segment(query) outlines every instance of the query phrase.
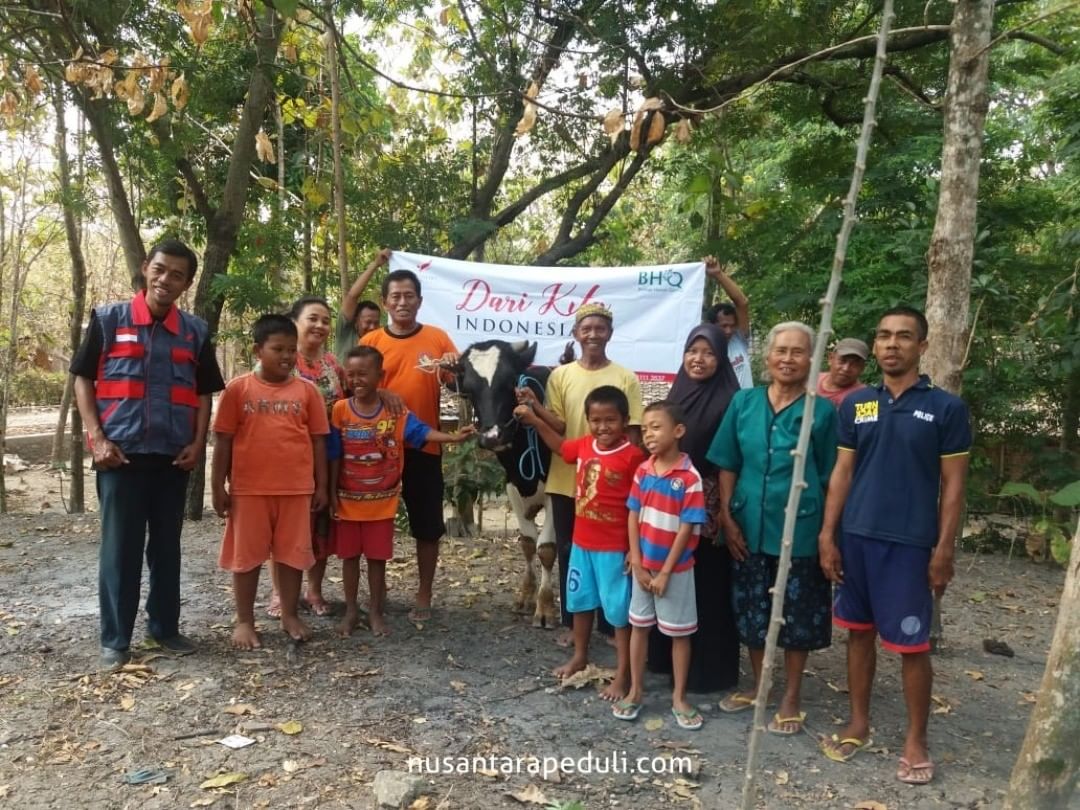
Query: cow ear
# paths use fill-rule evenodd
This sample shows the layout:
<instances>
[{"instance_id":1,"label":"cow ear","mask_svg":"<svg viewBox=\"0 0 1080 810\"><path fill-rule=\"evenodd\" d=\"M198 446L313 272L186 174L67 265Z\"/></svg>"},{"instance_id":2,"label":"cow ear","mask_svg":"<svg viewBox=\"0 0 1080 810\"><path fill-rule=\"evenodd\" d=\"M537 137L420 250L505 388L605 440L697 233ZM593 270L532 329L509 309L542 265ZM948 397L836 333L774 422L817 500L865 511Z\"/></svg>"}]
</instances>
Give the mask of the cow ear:
<instances>
[{"instance_id":1,"label":"cow ear","mask_svg":"<svg viewBox=\"0 0 1080 810\"><path fill-rule=\"evenodd\" d=\"M524 341L513 345L518 354L523 367L526 368L532 365L534 361L538 345L535 341L531 343Z\"/></svg>"}]
</instances>

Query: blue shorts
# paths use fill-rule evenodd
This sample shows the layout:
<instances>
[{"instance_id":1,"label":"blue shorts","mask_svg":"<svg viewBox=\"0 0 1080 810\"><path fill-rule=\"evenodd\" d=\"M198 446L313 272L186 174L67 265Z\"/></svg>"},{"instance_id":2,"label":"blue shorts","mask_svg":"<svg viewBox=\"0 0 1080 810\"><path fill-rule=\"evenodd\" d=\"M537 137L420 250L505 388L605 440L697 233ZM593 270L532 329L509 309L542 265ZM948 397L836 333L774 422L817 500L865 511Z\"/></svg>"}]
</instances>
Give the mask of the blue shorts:
<instances>
[{"instance_id":1,"label":"blue shorts","mask_svg":"<svg viewBox=\"0 0 1080 810\"><path fill-rule=\"evenodd\" d=\"M929 651L929 636L933 603L928 576L932 549L844 533L840 545L844 583L836 587L833 608L833 621L837 626L857 631L877 631L884 648L899 653L919 653Z\"/></svg>"},{"instance_id":2,"label":"blue shorts","mask_svg":"<svg viewBox=\"0 0 1080 810\"><path fill-rule=\"evenodd\" d=\"M565 599L567 610L572 613L586 612L601 608L607 621L615 628L626 627L629 623L629 611L631 590L630 577L625 571L626 554L618 551L597 551L584 549L574 543L571 550L568 568Z\"/></svg>"}]
</instances>

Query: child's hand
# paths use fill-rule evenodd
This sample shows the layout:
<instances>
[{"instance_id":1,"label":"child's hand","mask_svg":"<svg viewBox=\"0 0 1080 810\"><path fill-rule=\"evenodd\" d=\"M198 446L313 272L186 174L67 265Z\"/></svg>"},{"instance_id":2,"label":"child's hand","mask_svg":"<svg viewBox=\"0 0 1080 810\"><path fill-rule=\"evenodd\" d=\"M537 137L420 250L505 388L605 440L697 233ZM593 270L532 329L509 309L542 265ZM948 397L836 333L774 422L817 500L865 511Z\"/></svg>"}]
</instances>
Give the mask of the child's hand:
<instances>
[{"instance_id":1,"label":"child's hand","mask_svg":"<svg viewBox=\"0 0 1080 810\"><path fill-rule=\"evenodd\" d=\"M663 596L666 590L670 575L668 573L660 572L653 575L651 583L651 591L657 596Z\"/></svg>"},{"instance_id":2,"label":"child's hand","mask_svg":"<svg viewBox=\"0 0 1080 810\"><path fill-rule=\"evenodd\" d=\"M338 493L337 488L333 487L329 496L329 508L331 517L335 519L338 518L340 507L340 499Z\"/></svg>"},{"instance_id":3,"label":"child's hand","mask_svg":"<svg viewBox=\"0 0 1080 810\"><path fill-rule=\"evenodd\" d=\"M462 427L454 434L456 443L460 443L472 436L477 435L478 431L475 425L470 424Z\"/></svg>"},{"instance_id":4,"label":"child's hand","mask_svg":"<svg viewBox=\"0 0 1080 810\"><path fill-rule=\"evenodd\" d=\"M325 487L316 487L311 499L311 512L318 512L327 507L328 503L328 495Z\"/></svg>"},{"instance_id":5,"label":"child's hand","mask_svg":"<svg viewBox=\"0 0 1080 810\"><path fill-rule=\"evenodd\" d=\"M633 574L639 585L644 591L652 591L652 583L653 577L652 573L640 565L633 567Z\"/></svg>"},{"instance_id":6,"label":"child's hand","mask_svg":"<svg viewBox=\"0 0 1080 810\"><path fill-rule=\"evenodd\" d=\"M212 505L215 512L218 516L224 518L228 516L231 506L231 499L229 494L224 487L219 488L215 487L212 492Z\"/></svg>"},{"instance_id":7,"label":"child's hand","mask_svg":"<svg viewBox=\"0 0 1080 810\"><path fill-rule=\"evenodd\" d=\"M520 404L515 407L513 414L515 418L527 425L535 425L538 421L538 417L530 404Z\"/></svg>"}]
</instances>

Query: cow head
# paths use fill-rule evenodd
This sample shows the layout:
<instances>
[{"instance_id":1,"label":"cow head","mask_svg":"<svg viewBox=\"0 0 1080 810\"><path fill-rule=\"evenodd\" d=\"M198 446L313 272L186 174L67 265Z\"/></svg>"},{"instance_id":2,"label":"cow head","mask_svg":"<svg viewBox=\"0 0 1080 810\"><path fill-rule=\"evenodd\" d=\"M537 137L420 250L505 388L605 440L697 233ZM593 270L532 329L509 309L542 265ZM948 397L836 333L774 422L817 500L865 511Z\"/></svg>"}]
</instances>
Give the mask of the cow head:
<instances>
[{"instance_id":1,"label":"cow head","mask_svg":"<svg viewBox=\"0 0 1080 810\"><path fill-rule=\"evenodd\" d=\"M501 450L510 444L518 425L512 413L517 403L515 391L521 375L532 365L538 344L525 342L510 343L494 340L474 343L462 354L457 376L458 390L470 399L474 410L481 446L491 450Z\"/></svg>"}]
</instances>

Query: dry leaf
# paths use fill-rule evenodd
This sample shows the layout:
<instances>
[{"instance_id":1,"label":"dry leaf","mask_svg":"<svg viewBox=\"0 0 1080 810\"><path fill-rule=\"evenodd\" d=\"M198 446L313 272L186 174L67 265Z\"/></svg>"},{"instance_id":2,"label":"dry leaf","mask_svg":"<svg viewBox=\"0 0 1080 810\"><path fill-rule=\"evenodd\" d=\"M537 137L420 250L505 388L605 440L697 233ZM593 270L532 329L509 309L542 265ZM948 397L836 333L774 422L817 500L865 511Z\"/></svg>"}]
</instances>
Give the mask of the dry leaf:
<instances>
[{"instance_id":1,"label":"dry leaf","mask_svg":"<svg viewBox=\"0 0 1080 810\"><path fill-rule=\"evenodd\" d=\"M282 46L283 55L285 56L286 60L292 63L296 63L298 60L298 51L296 45L291 43L287 43Z\"/></svg>"},{"instance_id":2,"label":"dry leaf","mask_svg":"<svg viewBox=\"0 0 1080 810\"><path fill-rule=\"evenodd\" d=\"M122 710L129 711L135 706L135 698L130 694L126 694L121 699L119 703Z\"/></svg>"},{"instance_id":3,"label":"dry leaf","mask_svg":"<svg viewBox=\"0 0 1080 810\"><path fill-rule=\"evenodd\" d=\"M146 119L148 123L152 123L158 119L166 113L168 108L165 96L161 93L156 93L155 98L154 105L150 113Z\"/></svg>"},{"instance_id":4,"label":"dry leaf","mask_svg":"<svg viewBox=\"0 0 1080 810\"><path fill-rule=\"evenodd\" d=\"M202 807L206 807L212 805L216 801L216 797L205 797L196 800L192 802L189 806L191 808Z\"/></svg>"},{"instance_id":5,"label":"dry leaf","mask_svg":"<svg viewBox=\"0 0 1080 810\"><path fill-rule=\"evenodd\" d=\"M614 678L615 673L613 669L599 667L594 664L588 664L584 669L562 680L555 691L560 691L570 688L579 689L594 682L598 684L609 682Z\"/></svg>"},{"instance_id":6,"label":"dry leaf","mask_svg":"<svg viewBox=\"0 0 1080 810\"><path fill-rule=\"evenodd\" d=\"M301 721L291 720L279 724L275 727L282 733L290 736L298 734L304 729Z\"/></svg>"},{"instance_id":7,"label":"dry leaf","mask_svg":"<svg viewBox=\"0 0 1080 810\"><path fill-rule=\"evenodd\" d=\"M463 693L466 687L466 683L459 681L450 681L450 686L459 694Z\"/></svg>"},{"instance_id":8,"label":"dry leaf","mask_svg":"<svg viewBox=\"0 0 1080 810\"><path fill-rule=\"evenodd\" d=\"M535 804L543 806L547 806L549 801L540 789L535 784L530 784L521 790L516 792L509 792L507 795L521 803L526 804Z\"/></svg>"},{"instance_id":9,"label":"dry leaf","mask_svg":"<svg viewBox=\"0 0 1080 810\"><path fill-rule=\"evenodd\" d=\"M653 110L658 110L662 108L663 104L662 100L658 97L651 97L646 99L645 99L638 109L639 112L647 112Z\"/></svg>"},{"instance_id":10,"label":"dry leaf","mask_svg":"<svg viewBox=\"0 0 1080 810\"><path fill-rule=\"evenodd\" d=\"M24 83L28 91L33 95L37 95L43 90L44 86L39 74L33 65L26 65L24 72Z\"/></svg>"},{"instance_id":11,"label":"dry leaf","mask_svg":"<svg viewBox=\"0 0 1080 810\"><path fill-rule=\"evenodd\" d=\"M952 707L948 701L937 695L932 695L932 700L936 705L931 712L936 715L947 715L951 713Z\"/></svg>"},{"instance_id":12,"label":"dry leaf","mask_svg":"<svg viewBox=\"0 0 1080 810\"><path fill-rule=\"evenodd\" d=\"M18 106L18 97L12 91L8 90L4 94L0 103L0 115L6 118L13 118L17 112Z\"/></svg>"},{"instance_id":13,"label":"dry leaf","mask_svg":"<svg viewBox=\"0 0 1080 810\"><path fill-rule=\"evenodd\" d=\"M116 62L118 58L118 53L115 49L111 48L101 54L98 58L99 62L105 65L110 66ZM81 48L80 51L75 58L78 59L81 54Z\"/></svg>"},{"instance_id":14,"label":"dry leaf","mask_svg":"<svg viewBox=\"0 0 1080 810\"><path fill-rule=\"evenodd\" d=\"M621 109L617 108L613 108L606 113L602 120L603 131L608 135L612 143L616 141L624 128L624 116Z\"/></svg>"},{"instance_id":15,"label":"dry leaf","mask_svg":"<svg viewBox=\"0 0 1080 810\"><path fill-rule=\"evenodd\" d=\"M183 109L188 103L190 96L190 92L187 83L183 74L181 74L171 83L170 94L174 107L178 110Z\"/></svg>"},{"instance_id":16,"label":"dry leaf","mask_svg":"<svg viewBox=\"0 0 1080 810\"><path fill-rule=\"evenodd\" d=\"M294 773L300 770L300 765L296 761L290 760L285 760L282 764L283 770L287 773Z\"/></svg>"},{"instance_id":17,"label":"dry leaf","mask_svg":"<svg viewBox=\"0 0 1080 810\"><path fill-rule=\"evenodd\" d=\"M966 674L976 681L980 681L984 680L984 676L982 672L975 670L965 670L965 674Z\"/></svg>"},{"instance_id":18,"label":"dry leaf","mask_svg":"<svg viewBox=\"0 0 1080 810\"><path fill-rule=\"evenodd\" d=\"M853 810L888 810L887 806L883 803L872 800L864 800L853 805Z\"/></svg>"},{"instance_id":19,"label":"dry leaf","mask_svg":"<svg viewBox=\"0 0 1080 810\"><path fill-rule=\"evenodd\" d=\"M777 785L787 785L790 780L789 775L787 771L781 770L776 773L775 777L775 781Z\"/></svg>"},{"instance_id":20,"label":"dry leaf","mask_svg":"<svg viewBox=\"0 0 1080 810\"><path fill-rule=\"evenodd\" d=\"M690 120L685 118L680 120L676 128L675 135L676 141L681 144L688 144L692 138L692 129Z\"/></svg>"},{"instance_id":21,"label":"dry leaf","mask_svg":"<svg viewBox=\"0 0 1080 810\"><path fill-rule=\"evenodd\" d=\"M222 711L229 714L238 716L248 714L255 714L255 708L252 704L244 703L232 704L225 707Z\"/></svg>"},{"instance_id":22,"label":"dry leaf","mask_svg":"<svg viewBox=\"0 0 1080 810\"><path fill-rule=\"evenodd\" d=\"M375 747L401 754L410 754L415 753L410 749L398 744L374 738L365 738L365 742Z\"/></svg>"},{"instance_id":23,"label":"dry leaf","mask_svg":"<svg viewBox=\"0 0 1080 810\"><path fill-rule=\"evenodd\" d=\"M409 806L409 810L431 810L435 806L432 799L428 796L422 796L413 801Z\"/></svg>"},{"instance_id":24,"label":"dry leaf","mask_svg":"<svg viewBox=\"0 0 1080 810\"><path fill-rule=\"evenodd\" d=\"M647 139L647 144L651 146L656 144L663 140L666 130L666 121L661 111L657 111L652 114Z\"/></svg>"},{"instance_id":25,"label":"dry leaf","mask_svg":"<svg viewBox=\"0 0 1080 810\"><path fill-rule=\"evenodd\" d=\"M272 163L276 162L274 148L269 137L263 129L260 129L255 137L256 143L256 152L260 160L268 163Z\"/></svg>"},{"instance_id":26,"label":"dry leaf","mask_svg":"<svg viewBox=\"0 0 1080 810\"><path fill-rule=\"evenodd\" d=\"M229 772L216 775L206 780L200 784L200 789L208 789L225 787L243 782L249 778L246 773L238 772Z\"/></svg>"},{"instance_id":27,"label":"dry leaf","mask_svg":"<svg viewBox=\"0 0 1080 810\"><path fill-rule=\"evenodd\" d=\"M644 727L649 731L655 731L663 727L664 723L663 719L659 717L650 717L644 721Z\"/></svg>"},{"instance_id":28,"label":"dry leaf","mask_svg":"<svg viewBox=\"0 0 1080 810\"><path fill-rule=\"evenodd\" d=\"M451 7L450 6L446 6L441 9L439 16L439 20L440 24L444 26L448 25L449 18Z\"/></svg>"},{"instance_id":29,"label":"dry leaf","mask_svg":"<svg viewBox=\"0 0 1080 810\"><path fill-rule=\"evenodd\" d=\"M537 116L537 106L531 102L526 102L524 112L515 129L515 136L519 137L529 132L535 124Z\"/></svg>"}]
</instances>

